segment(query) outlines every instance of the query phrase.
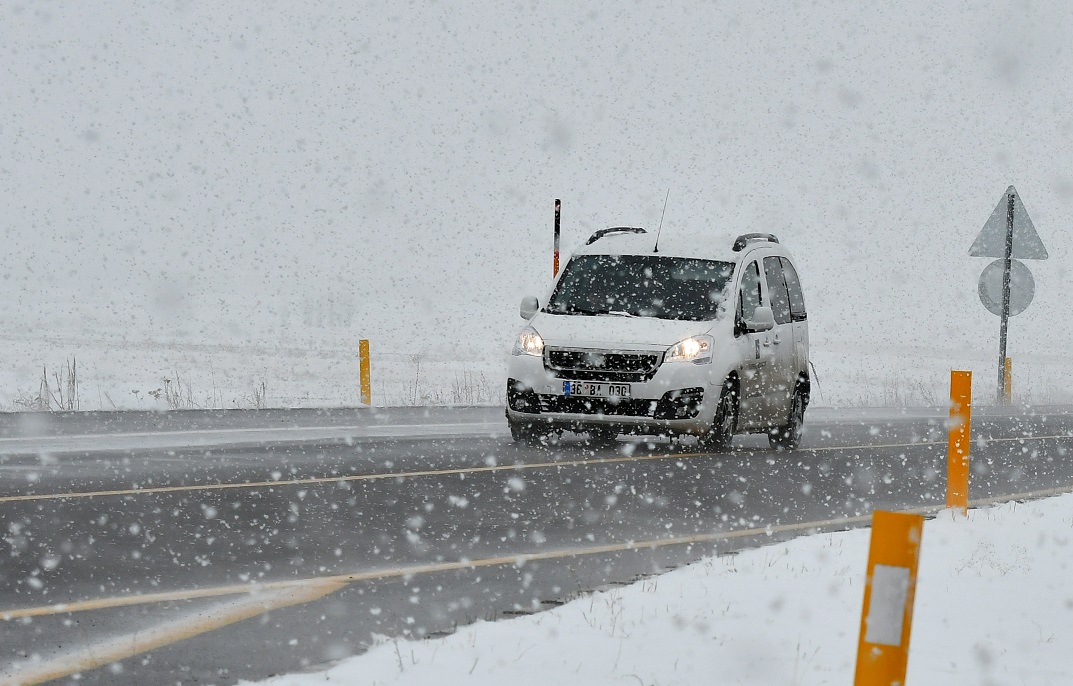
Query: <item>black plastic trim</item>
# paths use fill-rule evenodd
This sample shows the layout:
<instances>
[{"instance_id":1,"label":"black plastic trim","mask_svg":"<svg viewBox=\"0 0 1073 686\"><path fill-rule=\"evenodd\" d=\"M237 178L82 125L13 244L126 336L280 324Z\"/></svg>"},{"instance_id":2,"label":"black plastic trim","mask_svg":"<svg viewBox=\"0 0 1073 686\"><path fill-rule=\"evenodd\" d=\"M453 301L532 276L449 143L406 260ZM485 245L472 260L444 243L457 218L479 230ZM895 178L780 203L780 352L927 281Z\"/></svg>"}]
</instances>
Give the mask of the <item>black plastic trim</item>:
<instances>
[{"instance_id":1,"label":"black plastic trim","mask_svg":"<svg viewBox=\"0 0 1073 686\"><path fill-rule=\"evenodd\" d=\"M638 227L610 227L595 231L586 242L586 245L590 245L605 236L618 233L624 233L643 234L647 233L645 229Z\"/></svg>"},{"instance_id":2,"label":"black plastic trim","mask_svg":"<svg viewBox=\"0 0 1073 686\"><path fill-rule=\"evenodd\" d=\"M735 241L732 247L733 252L739 252L745 248L750 241L762 241L779 244L779 240L773 234L761 233L750 233L740 235Z\"/></svg>"}]
</instances>

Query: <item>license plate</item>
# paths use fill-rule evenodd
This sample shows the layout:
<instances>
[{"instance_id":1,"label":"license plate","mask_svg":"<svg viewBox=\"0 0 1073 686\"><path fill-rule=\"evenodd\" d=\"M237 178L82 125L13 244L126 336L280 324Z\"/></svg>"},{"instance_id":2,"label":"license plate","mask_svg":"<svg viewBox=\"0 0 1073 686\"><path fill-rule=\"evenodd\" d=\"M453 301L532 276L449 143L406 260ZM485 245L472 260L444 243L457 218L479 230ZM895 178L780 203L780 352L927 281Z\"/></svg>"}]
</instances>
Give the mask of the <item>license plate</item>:
<instances>
[{"instance_id":1,"label":"license plate","mask_svg":"<svg viewBox=\"0 0 1073 686\"><path fill-rule=\"evenodd\" d=\"M569 396L607 398L631 398L631 388L629 384L622 384L594 382L564 381L563 386L563 396Z\"/></svg>"}]
</instances>

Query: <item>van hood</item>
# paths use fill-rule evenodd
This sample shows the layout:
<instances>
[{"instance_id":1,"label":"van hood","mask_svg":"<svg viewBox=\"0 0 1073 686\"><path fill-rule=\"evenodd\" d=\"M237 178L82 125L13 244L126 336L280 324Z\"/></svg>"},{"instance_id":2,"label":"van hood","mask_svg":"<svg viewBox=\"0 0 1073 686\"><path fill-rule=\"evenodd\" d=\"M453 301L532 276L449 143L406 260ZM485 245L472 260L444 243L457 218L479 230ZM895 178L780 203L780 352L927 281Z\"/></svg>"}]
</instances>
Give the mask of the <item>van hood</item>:
<instances>
[{"instance_id":1,"label":"van hood","mask_svg":"<svg viewBox=\"0 0 1073 686\"><path fill-rule=\"evenodd\" d=\"M640 347L667 348L688 337L708 332L714 326L712 321L667 320L652 318L605 315L588 316L584 315L559 315L540 312L530 321L530 325L540 334L546 344L561 347L598 348L624 348Z\"/></svg>"}]
</instances>

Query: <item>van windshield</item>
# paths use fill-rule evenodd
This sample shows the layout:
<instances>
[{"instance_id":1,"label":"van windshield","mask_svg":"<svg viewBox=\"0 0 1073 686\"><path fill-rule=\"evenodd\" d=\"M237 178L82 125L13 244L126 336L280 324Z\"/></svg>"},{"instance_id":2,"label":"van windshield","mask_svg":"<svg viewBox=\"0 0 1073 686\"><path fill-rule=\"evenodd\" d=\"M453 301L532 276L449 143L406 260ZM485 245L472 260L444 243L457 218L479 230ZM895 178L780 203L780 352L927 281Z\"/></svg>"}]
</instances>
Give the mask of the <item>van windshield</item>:
<instances>
[{"instance_id":1,"label":"van windshield","mask_svg":"<svg viewBox=\"0 0 1073 686\"><path fill-rule=\"evenodd\" d=\"M579 255L570 260L545 310L550 314L593 315L604 314L682 320L713 320L724 297L724 290L733 272L733 264L728 262L654 255Z\"/></svg>"}]
</instances>

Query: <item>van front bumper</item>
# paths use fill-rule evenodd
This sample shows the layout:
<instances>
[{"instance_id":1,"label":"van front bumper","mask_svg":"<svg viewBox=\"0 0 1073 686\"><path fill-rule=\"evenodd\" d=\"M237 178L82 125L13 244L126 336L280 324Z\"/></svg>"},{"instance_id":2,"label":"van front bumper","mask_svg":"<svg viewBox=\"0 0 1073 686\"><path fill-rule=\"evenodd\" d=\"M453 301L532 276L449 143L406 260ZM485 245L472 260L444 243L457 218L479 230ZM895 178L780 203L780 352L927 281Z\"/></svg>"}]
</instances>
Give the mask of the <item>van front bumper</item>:
<instances>
[{"instance_id":1,"label":"van front bumper","mask_svg":"<svg viewBox=\"0 0 1073 686\"><path fill-rule=\"evenodd\" d=\"M549 372L539 357L517 356L511 360L510 373L506 387L506 417L513 422L542 425L547 428L583 431L590 429L612 429L625 433L648 434L701 434L709 431L718 399L717 389L711 386L708 373L691 364L683 363L663 364L648 381L630 383L630 398L599 398L564 395L564 382L573 380Z\"/></svg>"}]
</instances>

